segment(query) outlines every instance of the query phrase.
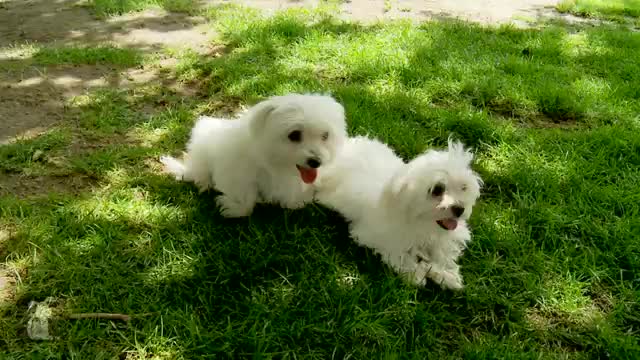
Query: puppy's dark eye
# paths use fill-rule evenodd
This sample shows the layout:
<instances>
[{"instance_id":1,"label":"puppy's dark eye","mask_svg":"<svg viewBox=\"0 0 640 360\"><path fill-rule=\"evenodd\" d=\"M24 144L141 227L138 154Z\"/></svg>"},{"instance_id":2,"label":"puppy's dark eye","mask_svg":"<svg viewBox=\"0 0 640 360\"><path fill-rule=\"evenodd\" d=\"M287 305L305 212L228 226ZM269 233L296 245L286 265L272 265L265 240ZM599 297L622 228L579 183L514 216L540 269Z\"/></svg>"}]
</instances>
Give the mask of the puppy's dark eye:
<instances>
[{"instance_id":1,"label":"puppy's dark eye","mask_svg":"<svg viewBox=\"0 0 640 360\"><path fill-rule=\"evenodd\" d=\"M326 132L322 134L322 140L324 141L328 140L329 136L329 132Z\"/></svg>"},{"instance_id":2,"label":"puppy's dark eye","mask_svg":"<svg viewBox=\"0 0 640 360\"><path fill-rule=\"evenodd\" d=\"M300 142L302 139L302 135L301 131L297 130L294 130L288 134L288 137L291 142Z\"/></svg>"},{"instance_id":3,"label":"puppy's dark eye","mask_svg":"<svg viewBox=\"0 0 640 360\"><path fill-rule=\"evenodd\" d=\"M466 192L468 188L467 185L462 185L461 189L464 193L465 190Z\"/></svg>"},{"instance_id":4,"label":"puppy's dark eye","mask_svg":"<svg viewBox=\"0 0 640 360\"><path fill-rule=\"evenodd\" d=\"M437 184L432 188L431 193L431 195L435 197L442 196L445 191L445 186L442 184Z\"/></svg>"}]
</instances>

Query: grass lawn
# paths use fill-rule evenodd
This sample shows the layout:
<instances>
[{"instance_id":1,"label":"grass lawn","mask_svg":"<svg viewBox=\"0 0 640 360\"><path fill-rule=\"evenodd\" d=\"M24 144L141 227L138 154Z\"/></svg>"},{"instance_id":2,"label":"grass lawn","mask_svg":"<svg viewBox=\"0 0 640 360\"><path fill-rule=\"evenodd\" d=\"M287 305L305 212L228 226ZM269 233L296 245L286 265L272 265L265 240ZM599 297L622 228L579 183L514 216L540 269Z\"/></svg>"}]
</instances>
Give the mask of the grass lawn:
<instances>
[{"instance_id":1,"label":"grass lawn","mask_svg":"<svg viewBox=\"0 0 640 360\"><path fill-rule=\"evenodd\" d=\"M177 12L190 12L197 8L198 0L88 0L88 4L97 15L101 17L107 17L111 15L122 14L129 12L143 10L152 7L157 7L168 11Z\"/></svg>"},{"instance_id":2,"label":"grass lawn","mask_svg":"<svg viewBox=\"0 0 640 360\"><path fill-rule=\"evenodd\" d=\"M603 17L612 20L621 20L625 17L637 18L640 17L640 0L561 0L557 6L557 9L562 12L569 12L580 16L595 17Z\"/></svg>"},{"instance_id":3,"label":"grass lawn","mask_svg":"<svg viewBox=\"0 0 640 360\"><path fill-rule=\"evenodd\" d=\"M171 77L197 92L192 96L183 97L165 87L152 85L137 89L95 90L67 104L73 117L37 137L0 146L0 175L22 181L21 194L0 197L0 257L7 262L0 269L17 283L16 293L0 306L0 354L11 359L185 359L224 357L354 359L387 358L631 359L640 352L638 333L640 325L640 34L619 26L573 27L554 25L543 29L487 28L462 22L388 23L367 26L336 20L327 12L286 11L269 18L245 9L222 7L205 11L226 49L221 57L182 53ZM200 196L194 187L159 174L158 156L181 151L197 114L224 114L272 95L296 91L330 91L346 108L351 134L375 134L408 159L431 146L443 146L450 133L477 149L475 168L487 183L471 221L475 239L461 261L467 289L456 294L431 285L421 290L405 284L372 253L353 244L340 217L316 205L295 212L262 205L249 219L228 220L221 218L209 192ZM102 312L146 314L127 325L95 320L60 321L53 324L54 341L31 341L23 333L27 304L55 297L61 312ZM108 47L35 49L34 63L133 65L155 61L139 54Z\"/></svg>"}]
</instances>

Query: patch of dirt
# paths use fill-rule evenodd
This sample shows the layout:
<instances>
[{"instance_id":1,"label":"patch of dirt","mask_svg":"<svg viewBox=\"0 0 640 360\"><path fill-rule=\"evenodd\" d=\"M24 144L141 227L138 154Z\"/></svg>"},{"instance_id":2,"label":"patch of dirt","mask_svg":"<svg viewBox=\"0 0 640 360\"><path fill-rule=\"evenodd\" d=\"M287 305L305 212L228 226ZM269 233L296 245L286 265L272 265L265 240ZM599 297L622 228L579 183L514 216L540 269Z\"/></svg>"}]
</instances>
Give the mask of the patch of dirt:
<instances>
[{"instance_id":1,"label":"patch of dirt","mask_svg":"<svg viewBox=\"0 0 640 360\"><path fill-rule=\"evenodd\" d=\"M518 17L537 19L548 16L559 16L552 8L557 4L558 0L488 0L484 1L472 0L351 0L341 2L340 7L343 17L365 22L387 19L408 18L419 20L424 20L436 18L455 18L487 24L511 22ZM316 6L324 1L320 0L208 0L208 4L221 4L238 3L270 11L293 7L307 7Z\"/></svg>"},{"instance_id":2,"label":"patch of dirt","mask_svg":"<svg viewBox=\"0 0 640 360\"><path fill-rule=\"evenodd\" d=\"M206 44L212 33L202 17L171 13L157 9L110 18L105 20L95 18L87 7L83 6L76 0L5 0L0 2L0 22L3 26L0 32L0 47L26 42L45 43L57 42L57 44L111 42L144 50L157 49L166 46L180 48L190 47L196 50Z\"/></svg>"},{"instance_id":3,"label":"patch of dirt","mask_svg":"<svg viewBox=\"0 0 640 360\"><path fill-rule=\"evenodd\" d=\"M202 17L171 13L160 10L149 10L141 13L135 13L109 19L105 29L100 36L124 46L134 47L138 49L167 47L174 48L188 48L198 53L205 53L210 39L213 35L211 28L205 24L206 20Z\"/></svg>"},{"instance_id":4,"label":"patch of dirt","mask_svg":"<svg viewBox=\"0 0 640 360\"><path fill-rule=\"evenodd\" d=\"M606 290L600 286L595 286L589 293L592 300L594 306L604 313L609 314L615 307L614 298L611 293Z\"/></svg>"},{"instance_id":5,"label":"patch of dirt","mask_svg":"<svg viewBox=\"0 0 640 360\"><path fill-rule=\"evenodd\" d=\"M16 286L16 282L14 278L7 272L1 269L0 270L0 306L9 301L12 300L15 295Z\"/></svg>"},{"instance_id":6,"label":"patch of dirt","mask_svg":"<svg viewBox=\"0 0 640 360\"><path fill-rule=\"evenodd\" d=\"M0 119L3 119L3 125L0 129L0 145L13 141L16 137L23 138L30 132L36 132L41 131L57 123L68 116L73 109L69 109L66 105L71 98L84 94L91 90L108 88L121 89L129 89L142 86L155 85L161 85L179 94L186 96L194 96L195 90L191 87L187 87L177 83L165 75L162 67L154 67L122 70L102 65L62 65L45 68L33 66L0 74Z\"/></svg>"},{"instance_id":7,"label":"patch of dirt","mask_svg":"<svg viewBox=\"0 0 640 360\"><path fill-rule=\"evenodd\" d=\"M79 67L70 67L64 66L50 69L31 67L17 71L0 74L0 118L4 120L3 125L0 129L0 144L9 142L11 138L19 135L28 130L44 129L63 119L66 113L65 102L73 96L79 95L87 89L102 85L101 77L105 72L104 68L87 66Z\"/></svg>"},{"instance_id":8,"label":"patch of dirt","mask_svg":"<svg viewBox=\"0 0 640 360\"><path fill-rule=\"evenodd\" d=\"M14 298L15 294L16 284L17 284L15 276L11 274L0 261L0 306ZM2 225L0 228L0 259L4 260L7 254L6 252L8 243L12 240L15 235L14 231L10 226Z\"/></svg>"},{"instance_id":9,"label":"patch of dirt","mask_svg":"<svg viewBox=\"0 0 640 360\"><path fill-rule=\"evenodd\" d=\"M0 259L4 259L6 255L6 251L8 243L11 241L14 236L14 231L10 226L4 225L0 227Z\"/></svg>"},{"instance_id":10,"label":"patch of dirt","mask_svg":"<svg viewBox=\"0 0 640 360\"><path fill-rule=\"evenodd\" d=\"M92 187L96 182L96 180L88 176L78 174L74 174L62 176L30 176L22 174L4 173L0 178L0 196L14 195L21 198L36 196L42 196L53 193L79 194L86 191Z\"/></svg>"},{"instance_id":11,"label":"patch of dirt","mask_svg":"<svg viewBox=\"0 0 640 360\"><path fill-rule=\"evenodd\" d=\"M535 115L530 115L525 119L519 119L522 121L518 121L518 125L522 127L534 128L541 129L557 129L574 130L580 127L580 124L574 119L564 119L560 121L552 119L542 114L533 114Z\"/></svg>"},{"instance_id":12,"label":"patch of dirt","mask_svg":"<svg viewBox=\"0 0 640 360\"><path fill-rule=\"evenodd\" d=\"M556 122L551 121L547 120L539 121L535 120L527 123L524 127L528 127L542 129L553 129L574 130L579 129L580 125L576 121Z\"/></svg>"},{"instance_id":13,"label":"patch of dirt","mask_svg":"<svg viewBox=\"0 0 640 360\"><path fill-rule=\"evenodd\" d=\"M81 6L79 0L0 0L0 69L0 118L2 122L0 129L0 145L28 131L44 130L69 115L65 103L71 97L82 94L91 89L132 87L155 82L159 77L157 69L115 69L104 66L59 66L39 67L31 66L28 58L16 56L14 45L32 43L57 46L72 45L86 45L110 43L123 47L130 47L142 52L155 52L163 48L183 49L188 48L204 55L211 51L210 38L214 35L203 18L181 14L170 13L157 9L105 19L96 19L87 7Z\"/></svg>"},{"instance_id":14,"label":"patch of dirt","mask_svg":"<svg viewBox=\"0 0 640 360\"><path fill-rule=\"evenodd\" d=\"M588 329L593 326L592 318L581 318L576 316L572 317L567 314L561 313L553 313L543 312L538 309L528 309L526 312L525 317L528 327L532 330L543 332L553 331L560 329L570 329L574 331L578 331ZM595 315L600 317L600 314Z\"/></svg>"}]
</instances>

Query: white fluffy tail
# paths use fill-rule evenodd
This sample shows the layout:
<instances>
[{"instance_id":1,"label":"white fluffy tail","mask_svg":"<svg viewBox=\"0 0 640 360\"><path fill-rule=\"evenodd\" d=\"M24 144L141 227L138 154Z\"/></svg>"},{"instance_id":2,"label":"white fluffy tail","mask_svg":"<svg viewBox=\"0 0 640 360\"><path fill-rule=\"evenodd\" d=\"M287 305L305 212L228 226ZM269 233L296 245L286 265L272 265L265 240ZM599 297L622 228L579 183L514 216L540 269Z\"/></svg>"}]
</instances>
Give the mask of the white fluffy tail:
<instances>
[{"instance_id":1,"label":"white fluffy tail","mask_svg":"<svg viewBox=\"0 0 640 360\"><path fill-rule=\"evenodd\" d=\"M186 168L183 162L173 157L169 156L161 156L160 161L164 166L164 172L168 173L175 176L176 180L184 180L184 176L185 174Z\"/></svg>"},{"instance_id":2,"label":"white fluffy tail","mask_svg":"<svg viewBox=\"0 0 640 360\"><path fill-rule=\"evenodd\" d=\"M212 139L212 132L216 132L234 125L232 121L205 116L201 116L197 120L191 132L191 136L187 148L187 152L183 154L183 160L169 156L161 156L160 161L164 166L163 172L173 175L177 181L194 182L198 188L202 191L213 187L211 175L207 162L209 157L206 155L207 145ZM197 156L194 163L192 155Z\"/></svg>"}]
</instances>

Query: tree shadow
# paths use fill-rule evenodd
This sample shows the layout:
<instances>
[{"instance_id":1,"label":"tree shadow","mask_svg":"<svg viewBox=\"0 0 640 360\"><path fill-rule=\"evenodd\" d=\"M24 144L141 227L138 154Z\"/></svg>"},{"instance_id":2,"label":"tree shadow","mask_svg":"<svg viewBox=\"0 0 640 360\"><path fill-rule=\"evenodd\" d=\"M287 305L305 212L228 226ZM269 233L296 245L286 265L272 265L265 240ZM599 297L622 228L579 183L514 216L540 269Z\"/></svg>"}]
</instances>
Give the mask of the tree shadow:
<instances>
[{"instance_id":1,"label":"tree shadow","mask_svg":"<svg viewBox=\"0 0 640 360\"><path fill-rule=\"evenodd\" d=\"M20 1L10 1L3 2L3 7L0 13L0 21L7 26L3 28L0 46L5 47L25 42L32 43L49 43L54 42L60 45L102 43L111 41L137 48L142 51L157 50L162 46L173 44L167 42L167 38L175 37L174 45L192 41L181 35L183 31L204 24L204 19L186 14L151 9L142 13L135 13L104 19L98 19L87 6L79 6L76 1L66 0L53 2L41 0L34 0L24 4ZM144 36L143 32L147 32L148 36ZM197 33L191 37L198 37Z\"/></svg>"},{"instance_id":2,"label":"tree shadow","mask_svg":"<svg viewBox=\"0 0 640 360\"><path fill-rule=\"evenodd\" d=\"M15 137L45 130L55 124L65 124L64 120L75 116L69 111L68 101L74 97L95 89L108 88L130 88L157 85L177 89L187 95L194 95L189 89L179 88L167 75L167 67L160 61L153 64L145 64L148 59L167 47L178 49L189 48L196 52L209 54L214 51L209 40L213 34L205 24L205 18L154 10L106 19L96 19L86 7L76 5L76 1L35 1L25 3L17 1L4 2L0 14L0 22L5 25L0 32L0 67L7 70L0 73L0 87L3 91L1 116L5 123L0 132L0 140L4 143Z\"/></svg>"}]
</instances>

